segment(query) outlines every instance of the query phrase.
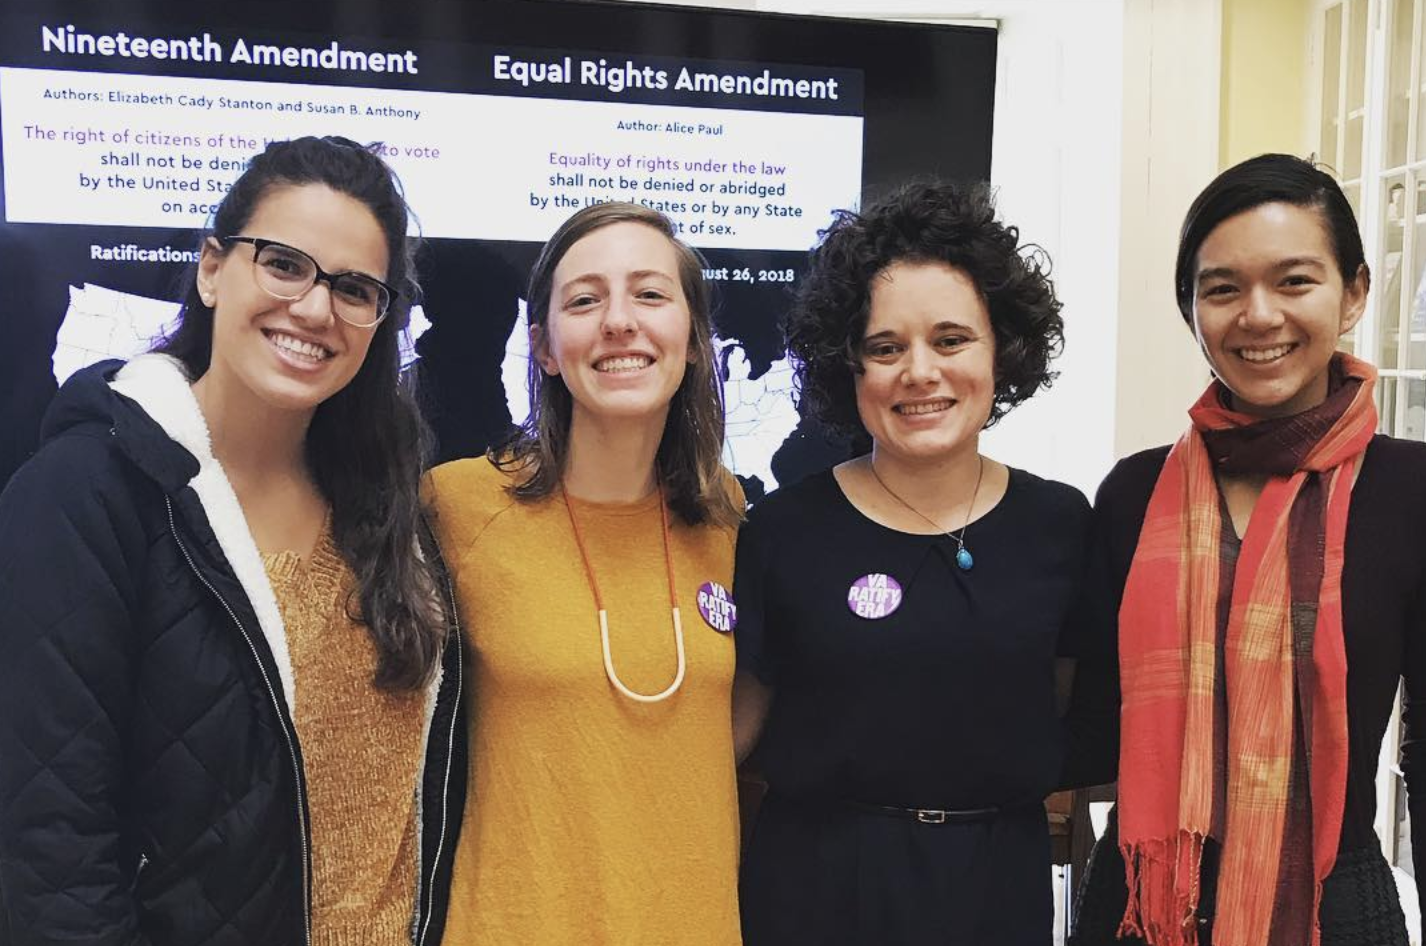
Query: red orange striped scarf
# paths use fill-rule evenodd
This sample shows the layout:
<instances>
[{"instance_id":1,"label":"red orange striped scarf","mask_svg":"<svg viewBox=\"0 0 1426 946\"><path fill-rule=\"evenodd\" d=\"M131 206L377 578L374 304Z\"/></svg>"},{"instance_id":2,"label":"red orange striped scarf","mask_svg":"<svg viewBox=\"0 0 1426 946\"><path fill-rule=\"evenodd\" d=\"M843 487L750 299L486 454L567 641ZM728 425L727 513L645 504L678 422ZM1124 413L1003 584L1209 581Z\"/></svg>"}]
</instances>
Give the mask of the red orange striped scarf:
<instances>
[{"instance_id":1,"label":"red orange striped scarf","mask_svg":"<svg viewBox=\"0 0 1426 946\"><path fill-rule=\"evenodd\" d=\"M1222 846L1213 933L1214 946L1268 946L1279 938L1273 913L1283 910L1277 881L1284 870L1295 759L1306 764L1311 816L1311 916L1286 917L1319 944L1317 913L1323 881L1335 862L1342 822L1347 769L1346 664L1342 627L1341 578L1348 507L1359 461L1376 429L1375 370L1366 362L1339 353L1332 367L1334 384L1324 404L1291 418L1263 421L1223 408L1225 389L1216 380L1189 412L1193 424L1172 449L1150 499L1119 612L1122 715L1118 820L1130 899L1119 935L1136 934L1154 946L1196 946L1202 845L1209 836ZM1239 452L1270 477L1253 511L1234 572L1226 628L1219 628L1220 541L1223 523L1214 471L1232 459L1211 458L1207 438L1236 438ZM1294 604L1306 619L1307 648L1294 633Z\"/></svg>"}]
</instances>

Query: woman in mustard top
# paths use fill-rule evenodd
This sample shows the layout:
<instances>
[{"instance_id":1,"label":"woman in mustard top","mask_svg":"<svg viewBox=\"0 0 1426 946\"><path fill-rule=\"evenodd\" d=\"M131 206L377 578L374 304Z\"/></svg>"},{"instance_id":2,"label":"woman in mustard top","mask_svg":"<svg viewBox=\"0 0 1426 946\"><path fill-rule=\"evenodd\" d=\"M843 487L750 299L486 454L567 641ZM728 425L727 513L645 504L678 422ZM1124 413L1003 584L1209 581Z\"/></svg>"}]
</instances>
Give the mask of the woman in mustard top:
<instances>
[{"instance_id":1,"label":"woman in mustard top","mask_svg":"<svg viewBox=\"0 0 1426 946\"><path fill-rule=\"evenodd\" d=\"M702 264L662 215L636 204L602 204L576 212L547 243L533 269L529 291L531 415L513 441L488 456L441 465L429 481L440 536L474 652L469 802L456 856L446 943L737 944L737 805L730 722L734 616L730 596L735 531L743 505L736 483L720 464L723 422Z\"/></svg>"}]
</instances>

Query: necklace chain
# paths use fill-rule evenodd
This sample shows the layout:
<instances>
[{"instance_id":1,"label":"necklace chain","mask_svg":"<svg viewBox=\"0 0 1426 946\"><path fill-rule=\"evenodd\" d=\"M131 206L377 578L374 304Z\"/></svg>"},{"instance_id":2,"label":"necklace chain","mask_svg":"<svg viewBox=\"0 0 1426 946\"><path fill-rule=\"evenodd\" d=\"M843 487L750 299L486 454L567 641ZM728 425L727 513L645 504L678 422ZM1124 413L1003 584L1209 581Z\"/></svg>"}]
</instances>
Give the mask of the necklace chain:
<instances>
[{"instance_id":1,"label":"necklace chain","mask_svg":"<svg viewBox=\"0 0 1426 946\"><path fill-rule=\"evenodd\" d=\"M619 693L632 700L645 703L660 702L670 697L682 687L686 672L686 655L676 590L667 507L660 481L658 488L663 547L677 659L677 667L674 679L664 690L656 694L644 694L636 692L623 683L614 666L611 649L607 613L579 525L566 491L561 483L561 494L571 525L577 547L596 606L601 638L602 655L606 676Z\"/></svg>"},{"instance_id":2,"label":"necklace chain","mask_svg":"<svg viewBox=\"0 0 1426 946\"><path fill-rule=\"evenodd\" d=\"M876 470L874 460L868 459L868 467L879 486L889 495L908 510L934 527L941 533L955 541L958 548L958 554L965 550L965 536L972 517L975 503L982 480L984 469L984 457L978 455L979 464L977 476L969 505L967 509L964 522L958 534L953 531L944 529L939 523L923 513L890 488Z\"/></svg>"}]
</instances>

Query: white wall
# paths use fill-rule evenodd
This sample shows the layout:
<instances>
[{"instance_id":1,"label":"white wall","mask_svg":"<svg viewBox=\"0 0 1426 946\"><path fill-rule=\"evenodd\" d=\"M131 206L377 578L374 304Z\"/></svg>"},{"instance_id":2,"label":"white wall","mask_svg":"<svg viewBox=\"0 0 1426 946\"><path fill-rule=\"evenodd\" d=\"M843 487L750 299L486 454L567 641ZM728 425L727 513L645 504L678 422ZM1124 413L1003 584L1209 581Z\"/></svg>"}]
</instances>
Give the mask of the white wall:
<instances>
[{"instance_id":1,"label":"white wall","mask_svg":"<svg viewBox=\"0 0 1426 946\"><path fill-rule=\"evenodd\" d=\"M1119 0L1062 3L1016 0L993 5L1000 24L991 179L999 192L999 208L1005 219L1020 227L1023 238L1043 245L1053 261L1057 292L1063 304L1066 343L1055 385L1005 418L986 438L986 451L1010 464L1077 485L1090 496L1114 460L1114 444L1120 232L1121 120L1123 3Z\"/></svg>"},{"instance_id":2,"label":"white wall","mask_svg":"<svg viewBox=\"0 0 1426 946\"><path fill-rule=\"evenodd\" d=\"M1179 227L1193 198L1217 174L1220 118L1221 0L1127 0L1125 18L1121 233L1125 235L1120 258L1118 321L1118 391L1116 402L1115 453L1120 456L1174 439L1187 427L1187 409L1210 380L1209 371L1175 305L1173 273Z\"/></svg>"}]
</instances>

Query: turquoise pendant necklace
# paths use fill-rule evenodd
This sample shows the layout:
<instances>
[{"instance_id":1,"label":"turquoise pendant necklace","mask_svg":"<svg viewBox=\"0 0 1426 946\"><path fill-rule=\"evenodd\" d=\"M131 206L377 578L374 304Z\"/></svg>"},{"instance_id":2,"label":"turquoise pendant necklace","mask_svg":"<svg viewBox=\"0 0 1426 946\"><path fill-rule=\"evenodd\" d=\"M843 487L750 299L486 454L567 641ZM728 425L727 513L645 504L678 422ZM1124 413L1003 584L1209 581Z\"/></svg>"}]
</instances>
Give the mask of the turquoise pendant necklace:
<instances>
[{"instance_id":1,"label":"turquoise pendant necklace","mask_svg":"<svg viewBox=\"0 0 1426 946\"><path fill-rule=\"evenodd\" d=\"M955 541L958 547L955 557L956 566L967 573L974 567L974 557L965 544L965 538L983 476L984 468L984 456L978 456L979 463L977 477L964 522L958 533L945 530L934 520L922 513L890 488L882 479L877 472L873 461L869 460L868 466L875 480L886 493L907 509L936 528L940 532Z\"/></svg>"}]
</instances>

